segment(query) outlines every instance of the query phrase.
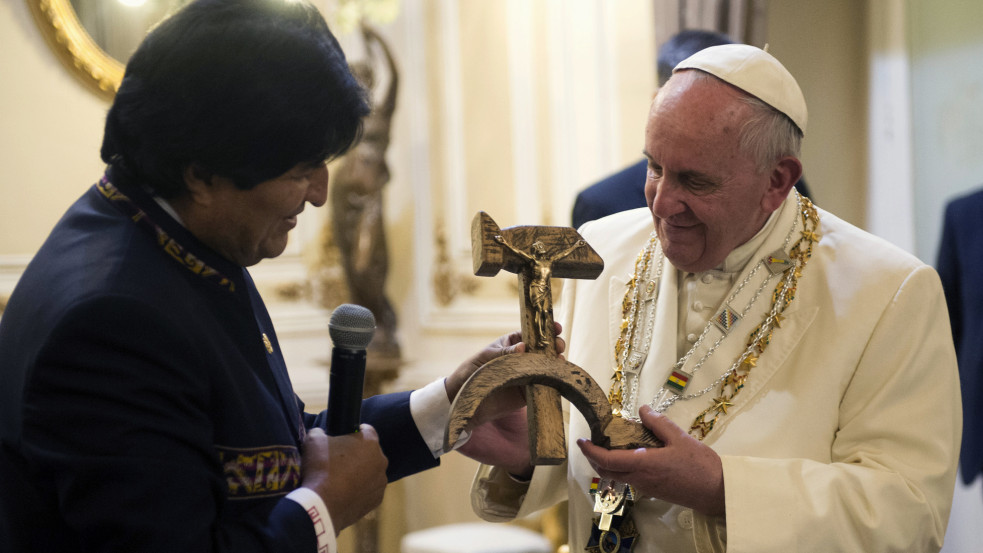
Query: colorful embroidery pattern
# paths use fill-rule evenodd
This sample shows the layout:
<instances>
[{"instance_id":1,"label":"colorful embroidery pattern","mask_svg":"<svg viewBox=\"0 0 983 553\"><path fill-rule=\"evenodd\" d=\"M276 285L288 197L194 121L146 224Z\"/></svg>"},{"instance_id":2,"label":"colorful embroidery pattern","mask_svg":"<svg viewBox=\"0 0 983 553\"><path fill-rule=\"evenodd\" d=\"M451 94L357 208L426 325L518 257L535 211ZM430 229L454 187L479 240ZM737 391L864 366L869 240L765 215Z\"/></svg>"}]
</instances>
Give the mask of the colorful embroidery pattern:
<instances>
[{"instance_id":1,"label":"colorful embroidery pattern","mask_svg":"<svg viewBox=\"0 0 983 553\"><path fill-rule=\"evenodd\" d=\"M111 183L104 178L95 185L102 195L114 203L137 224L142 224L154 232L159 246L177 262L192 272L215 283L231 292L235 292L235 283L197 257L169 235L165 230L151 220L149 216Z\"/></svg>"},{"instance_id":2,"label":"colorful embroidery pattern","mask_svg":"<svg viewBox=\"0 0 983 553\"><path fill-rule=\"evenodd\" d=\"M216 446L218 457L228 485L228 495L230 499L246 499L274 495L282 495L299 487L301 480L301 455L296 447L272 445L253 448L237 448Z\"/></svg>"},{"instance_id":3,"label":"colorful embroidery pattern","mask_svg":"<svg viewBox=\"0 0 983 553\"><path fill-rule=\"evenodd\" d=\"M740 319L737 313L727 306L714 318L714 322L723 333L726 334L735 326Z\"/></svg>"}]
</instances>

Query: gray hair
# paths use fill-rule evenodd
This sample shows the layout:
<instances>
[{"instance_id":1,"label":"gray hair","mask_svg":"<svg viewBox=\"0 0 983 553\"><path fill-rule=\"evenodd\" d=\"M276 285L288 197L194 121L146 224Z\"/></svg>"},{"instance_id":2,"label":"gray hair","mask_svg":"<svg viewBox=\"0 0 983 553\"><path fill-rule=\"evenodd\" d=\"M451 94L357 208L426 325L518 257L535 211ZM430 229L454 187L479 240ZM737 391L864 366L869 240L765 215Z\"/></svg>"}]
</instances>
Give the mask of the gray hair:
<instances>
[{"instance_id":1,"label":"gray hair","mask_svg":"<svg viewBox=\"0 0 983 553\"><path fill-rule=\"evenodd\" d=\"M756 97L741 90L741 100L751 108L751 113L740 129L739 137L741 150L753 160L759 172L767 171L779 158L787 156L799 157L803 133L788 116ZM699 79L712 79L718 82L725 82L712 75L700 70L696 70Z\"/></svg>"},{"instance_id":2,"label":"gray hair","mask_svg":"<svg viewBox=\"0 0 983 553\"><path fill-rule=\"evenodd\" d=\"M745 94L740 98L751 107L753 112L741 128L740 137L740 148L753 159L759 172L767 171L777 159L787 156L799 157L802 133L790 118L756 97Z\"/></svg>"}]
</instances>

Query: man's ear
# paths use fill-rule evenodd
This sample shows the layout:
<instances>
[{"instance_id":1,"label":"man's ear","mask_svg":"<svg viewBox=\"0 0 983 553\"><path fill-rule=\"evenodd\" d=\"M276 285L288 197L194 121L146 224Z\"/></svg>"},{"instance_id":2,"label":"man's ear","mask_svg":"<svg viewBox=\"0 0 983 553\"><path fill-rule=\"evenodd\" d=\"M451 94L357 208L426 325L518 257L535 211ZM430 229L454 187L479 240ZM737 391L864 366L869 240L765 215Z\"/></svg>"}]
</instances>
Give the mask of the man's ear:
<instances>
[{"instance_id":1,"label":"man's ear","mask_svg":"<svg viewBox=\"0 0 983 553\"><path fill-rule=\"evenodd\" d=\"M771 171L768 189L763 199L764 205L763 207L770 212L778 208L787 196L790 190L800 178L802 174L802 164L796 157L790 156L785 156L778 161Z\"/></svg>"},{"instance_id":2,"label":"man's ear","mask_svg":"<svg viewBox=\"0 0 983 553\"><path fill-rule=\"evenodd\" d=\"M211 172L199 165L193 163L188 165L184 168L183 175L184 182L188 191L189 198L193 203L208 204L213 190L212 186L215 175Z\"/></svg>"}]
</instances>

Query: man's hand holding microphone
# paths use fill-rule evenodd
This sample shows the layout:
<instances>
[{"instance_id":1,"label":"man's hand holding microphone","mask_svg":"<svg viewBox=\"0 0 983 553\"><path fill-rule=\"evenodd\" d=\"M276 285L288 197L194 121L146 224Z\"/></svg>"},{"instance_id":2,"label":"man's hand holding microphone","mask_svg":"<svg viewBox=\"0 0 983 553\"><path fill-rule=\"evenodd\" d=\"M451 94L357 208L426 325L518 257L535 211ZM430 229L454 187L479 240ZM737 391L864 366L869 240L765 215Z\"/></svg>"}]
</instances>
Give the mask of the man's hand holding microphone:
<instances>
[{"instance_id":1,"label":"man's hand holding microphone","mask_svg":"<svg viewBox=\"0 0 983 553\"><path fill-rule=\"evenodd\" d=\"M318 428L309 431L304 441L302 456L302 486L310 488L320 495L329 511L336 534L346 527L351 525L381 504L387 482L386 473L388 462L381 449L377 433L371 425L359 423L365 369L366 349L374 334L375 320L370 310L360 306L345 303L334 311L329 322L329 333L333 342L327 410L327 433Z\"/></svg>"}]
</instances>

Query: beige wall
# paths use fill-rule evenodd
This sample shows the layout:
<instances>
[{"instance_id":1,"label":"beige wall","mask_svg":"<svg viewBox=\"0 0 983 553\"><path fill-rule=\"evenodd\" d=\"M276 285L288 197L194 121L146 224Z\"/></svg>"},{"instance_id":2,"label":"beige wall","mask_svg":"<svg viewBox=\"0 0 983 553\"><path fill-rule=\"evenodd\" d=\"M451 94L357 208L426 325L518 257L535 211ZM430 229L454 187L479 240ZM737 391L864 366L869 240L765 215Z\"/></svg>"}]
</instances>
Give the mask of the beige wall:
<instances>
[{"instance_id":1,"label":"beige wall","mask_svg":"<svg viewBox=\"0 0 983 553\"><path fill-rule=\"evenodd\" d=\"M864 226L864 208L867 173L867 127L866 123L867 87L865 24L865 3L852 0L782 0L769 2L768 40L771 52L795 75L803 91L809 110L808 131L803 143L802 159L807 183L818 205L859 226Z\"/></svg>"},{"instance_id":2,"label":"beige wall","mask_svg":"<svg viewBox=\"0 0 983 553\"><path fill-rule=\"evenodd\" d=\"M983 186L983 157L979 154L983 143L983 66L980 62L983 51L983 2L967 2L960 10L940 9L937 3L926 0L911 0L909 13L912 85L914 174L918 256L930 263L935 261L941 232L944 206L947 201Z\"/></svg>"},{"instance_id":3,"label":"beige wall","mask_svg":"<svg viewBox=\"0 0 983 553\"><path fill-rule=\"evenodd\" d=\"M70 203L101 176L103 165L99 158L103 122L108 103L95 95L71 75L53 53L39 32L25 0L12 0L0 3L0 34L3 38L3 46L0 50L0 69L3 75L3 84L0 88L0 165L3 169L2 186L6 201L0 203L0 257L33 255L50 229Z\"/></svg>"},{"instance_id":4,"label":"beige wall","mask_svg":"<svg viewBox=\"0 0 983 553\"><path fill-rule=\"evenodd\" d=\"M0 128L0 162L6 171L4 186L19 198L0 207L0 255L31 255L64 208L101 174L102 164L98 157L102 123L108 105L70 75L41 38L25 2L16 0L0 4L0 34L6 38L0 57L6 78L0 94L3 124ZM806 0L771 2L769 33L770 49L798 76L810 107L810 127L803 154L807 176L820 204L856 223L863 223L865 65L862 60L864 3L841 0L817 3ZM508 121L496 114L510 101L502 88L505 57L493 55L504 51L504 3L462 3L461 17L462 55L472 65L464 69L466 108L477 115L467 129L482 139L470 144L473 158L488 165L470 164L466 170L472 183L510 185L511 143L498 140L488 128ZM573 192L589 183L590 175L599 176L630 161L640 149L642 123L646 101L645 94L631 93L618 106L616 126L625 129L616 152L584 172L589 175L564 185L568 188L545 198L563 204L547 213L561 214L567 211ZM651 39L634 34L617 44L623 48L613 73L623 91L649 87L653 55L645 50ZM549 90L539 87L536 113L547 122ZM615 10L616 28L622 30L633 20L630 9ZM541 8L535 14L536 33L542 33L545 16ZM538 67L547 61L544 47L536 49ZM550 165L544 162L540 176L550 179ZM477 199L470 203L487 209L488 200ZM645 14L644 3L633 2L634 9ZM542 136L545 122L535 128ZM547 140L540 140L544 148L552 147Z\"/></svg>"}]
</instances>

